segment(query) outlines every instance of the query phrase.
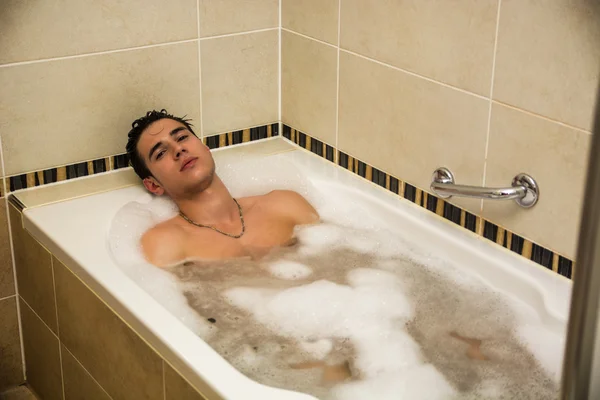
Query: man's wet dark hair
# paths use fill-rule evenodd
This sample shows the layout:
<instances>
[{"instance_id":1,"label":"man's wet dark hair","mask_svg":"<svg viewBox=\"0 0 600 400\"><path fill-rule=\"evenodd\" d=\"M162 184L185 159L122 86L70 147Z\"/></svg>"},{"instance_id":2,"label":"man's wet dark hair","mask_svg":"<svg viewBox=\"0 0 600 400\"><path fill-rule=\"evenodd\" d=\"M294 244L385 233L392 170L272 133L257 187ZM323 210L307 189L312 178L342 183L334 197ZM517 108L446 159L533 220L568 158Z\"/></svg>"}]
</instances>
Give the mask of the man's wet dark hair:
<instances>
[{"instance_id":1,"label":"man's wet dark hair","mask_svg":"<svg viewBox=\"0 0 600 400\"><path fill-rule=\"evenodd\" d=\"M196 135L192 128L191 120L184 117L177 117L169 113L164 109L159 111L153 110L147 112L145 116L135 120L132 124L132 128L128 134L128 141L126 145L126 150L130 164L138 176L142 179L152 176L137 148L138 143L142 133L150 124L161 119L170 119L182 123L192 134Z\"/></svg>"}]
</instances>

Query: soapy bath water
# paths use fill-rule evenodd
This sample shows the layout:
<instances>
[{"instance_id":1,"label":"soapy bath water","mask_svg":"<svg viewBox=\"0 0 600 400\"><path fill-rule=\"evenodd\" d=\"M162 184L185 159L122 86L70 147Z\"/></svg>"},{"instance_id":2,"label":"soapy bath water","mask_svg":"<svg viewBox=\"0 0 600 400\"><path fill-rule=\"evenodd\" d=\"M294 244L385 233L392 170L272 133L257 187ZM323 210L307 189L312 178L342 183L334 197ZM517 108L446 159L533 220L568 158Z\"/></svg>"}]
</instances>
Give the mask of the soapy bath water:
<instances>
[{"instance_id":1,"label":"soapy bath water","mask_svg":"<svg viewBox=\"0 0 600 400\"><path fill-rule=\"evenodd\" d=\"M432 254L424 243L411 243L409 233L403 236L376 218L358 201L335 197L335 192L320 196L291 166L284 166L265 178L273 188L287 185L305 195L317 208L323 219L321 225L297 229L298 242L289 248L276 249L265 258L255 261L245 259L216 262L189 260L164 272L143 262L135 241L150 226L174 213L172 206L159 200L128 205L114 219L110 237L114 255L126 271L144 288L159 296L160 301L241 372L258 382L277 387L309 393L321 399L349 400L370 398L377 399L557 399L557 361L547 355L562 348L560 335L543 326L535 312L519 301L497 293L475 276ZM266 192L264 182L242 190L237 179L244 179L242 170L231 165L219 173L236 197L255 191ZM533 347L531 341L542 339L548 343L548 348Z\"/></svg>"}]
</instances>

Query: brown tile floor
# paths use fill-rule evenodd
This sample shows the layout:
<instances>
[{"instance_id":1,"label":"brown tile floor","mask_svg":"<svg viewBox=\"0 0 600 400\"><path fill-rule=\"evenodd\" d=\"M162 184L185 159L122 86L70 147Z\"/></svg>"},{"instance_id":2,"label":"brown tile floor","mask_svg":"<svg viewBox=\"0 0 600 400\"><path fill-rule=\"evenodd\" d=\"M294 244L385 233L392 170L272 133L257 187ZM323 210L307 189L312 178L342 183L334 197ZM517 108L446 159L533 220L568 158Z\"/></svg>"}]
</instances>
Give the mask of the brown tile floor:
<instances>
[{"instance_id":1,"label":"brown tile floor","mask_svg":"<svg viewBox=\"0 0 600 400\"><path fill-rule=\"evenodd\" d=\"M27 386L19 386L14 388L13 388L0 393L0 400L39 400Z\"/></svg>"}]
</instances>

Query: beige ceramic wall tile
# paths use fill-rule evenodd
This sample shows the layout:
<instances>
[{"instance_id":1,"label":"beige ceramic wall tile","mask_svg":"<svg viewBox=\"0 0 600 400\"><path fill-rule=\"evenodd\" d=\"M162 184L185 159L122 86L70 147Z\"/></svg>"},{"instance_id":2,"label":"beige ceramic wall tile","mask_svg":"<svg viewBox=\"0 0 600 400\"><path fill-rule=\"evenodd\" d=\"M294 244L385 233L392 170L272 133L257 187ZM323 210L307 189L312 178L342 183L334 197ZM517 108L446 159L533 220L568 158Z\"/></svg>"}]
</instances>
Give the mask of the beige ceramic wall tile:
<instances>
[{"instance_id":1,"label":"beige ceramic wall tile","mask_svg":"<svg viewBox=\"0 0 600 400\"><path fill-rule=\"evenodd\" d=\"M283 31L282 36L282 122L335 146L336 131L337 69L337 49L312 40L304 38L295 34Z\"/></svg>"},{"instance_id":2,"label":"beige ceramic wall tile","mask_svg":"<svg viewBox=\"0 0 600 400\"><path fill-rule=\"evenodd\" d=\"M443 0L409 0L405 1L389 0L343 0L341 10L341 46L346 49L479 94L489 95L490 90L498 1L464 0L447 1Z\"/></svg>"},{"instance_id":3,"label":"beige ceramic wall tile","mask_svg":"<svg viewBox=\"0 0 600 400\"><path fill-rule=\"evenodd\" d=\"M168 364L164 363L165 393L165 400L205 400L205 398L201 395L189 384L171 367Z\"/></svg>"},{"instance_id":4,"label":"beige ceramic wall tile","mask_svg":"<svg viewBox=\"0 0 600 400\"><path fill-rule=\"evenodd\" d=\"M503 0L501 7L495 75L494 96L496 100L546 116L586 130L591 130L594 104L600 71L600 3L592 1L566 0L557 0L546 2L531 0Z\"/></svg>"},{"instance_id":5,"label":"beige ceramic wall tile","mask_svg":"<svg viewBox=\"0 0 600 400\"><path fill-rule=\"evenodd\" d=\"M114 400L144 399L153 400L163 399L162 370L162 359L150 348L92 292L71 272L59 261L54 257L56 289L61 341Z\"/></svg>"},{"instance_id":6,"label":"beige ceramic wall tile","mask_svg":"<svg viewBox=\"0 0 600 400\"><path fill-rule=\"evenodd\" d=\"M278 120L278 31L270 31L206 40L201 43L202 61L202 72L203 124L204 136L271 123Z\"/></svg>"},{"instance_id":7,"label":"beige ceramic wall tile","mask_svg":"<svg viewBox=\"0 0 600 400\"><path fill-rule=\"evenodd\" d=\"M9 204L9 214L11 222L16 269L19 294L53 331L57 334L57 327L55 301L52 272L51 254L26 231L22 228L21 213L13 206Z\"/></svg>"},{"instance_id":8,"label":"beige ceramic wall tile","mask_svg":"<svg viewBox=\"0 0 600 400\"><path fill-rule=\"evenodd\" d=\"M21 349L18 323L16 297L0 300L0 393L9 388L21 384L24 380L21 353Z\"/></svg>"},{"instance_id":9,"label":"beige ceramic wall tile","mask_svg":"<svg viewBox=\"0 0 600 400\"><path fill-rule=\"evenodd\" d=\"M530 114L500 105L494 104L493 108L487 165L486 184L492 186L509 184L515 175L522 172L530 174L539 183L540 193L539 203L530 209L522 209L513 202L484 202L484 216L494 222L567 257L573 258L575 254L581 208L582 204L587 157L591 134L564 126Z\"/></svg>"},{"instance_id":10,"label":"beige ceramic wall tile","mask_svg":"<svg viewBox=\"0 0 600 400\"><path fill-rule=\"evenodd\" d=\"M15 283L13 274L12 255L11 257L10 241L8 227L8 218L6 204L4 198L0 198L0 298L8 297L15 293Z\"/></svg>"},{"instance_id":11,"label":"beige ceramic wall tile","mask_svg":"<svg viewBox=\"0 0 600 400\"><path fill-rule=\"evenodd\" d=\"M64 0L59 2L49 1L31 3L18 0L4 0L0 17L0 24L2 31L0 38L0 64L19 61L32 60L139 46L195 38L197 34L196 0L177 0L167 3L160 0L138 0L119 2L104 0L100 1L88 0Z\"/></svg>"},{"instance_id":12,"label":"beige ceramic wall tile","mask_svg":"<svg viewBox=\"0 0 600 400\"><path fill-rule=\"evenodd\" d=\"M279 0L200 0L200 32L202 37L249 31L268 28L274 28L278 26L279 20Z\"/></svg>"},{"instance_id":13,"label":"beige ceramic wall tile","mask_svg":"<svg viewBox=\"0 0 600 400\"><path fill-rule=\"evenodd\" d=\"M61 345L62 368L64 379L64 386L65 400L110 400L110 398L97 383L74 357L64 345Z\"/></svg>"},{"instance_id":14,"label":"beige ceramic wall tile","mask_svg":"<svg viewBox=\"0 0 600 400\"><path fill-rule=\"evenodd\" d=\"M433 171L440 166L448 167L455 175L458 182L462 184L481 185L482 181L489 102L476 97L405 73L341 51L340 57L340 79L339 132L338 143L341 150L422 189L428 189ZM460 199L452 202L468 208L475 213L479 213L479 200Z\"/></svg>"},{"instance_id":15,"label":"beige ceramic wall tile","mask_svg":"<svg viewBox=\"0 0 600 400\"><path fill-rule=\"evenodd\" d=\"M38 317L25 302L21 301L20 306L21 317L23 333L23 342L25 354L25 359L27 375L27 382L42 399L47 400L62 400L62 391L61 372L59 348L59 343L58 339Z\"/></svg>"},{"instance_id":16,"label":"beige ceramic wall tile","mask_svg":"<svg viewBox=\"0 0 600 400\"><path fill-rule=\"evenodd\" d=\"M131 51L10 67L0 68L0 87L5 95L0 97L0 128L2 129L6 174L11 175L122 153L133 120L145 114L147 110L164 108L177 115L187 114L199 125L199 108L198 56L196 43L185 43Z\"/></svg>"},{"instance_id":17,"label":"beige ceramic wall tile","mask_svg":"<svg viewBox=\"0 0 600 400\"><path fill-rule=\"evenodd\" d=\"M282 26L286 28L332 44L337 45L338 39L338 28L339 0L282 0Z\"/></svg>"}]
</instances>

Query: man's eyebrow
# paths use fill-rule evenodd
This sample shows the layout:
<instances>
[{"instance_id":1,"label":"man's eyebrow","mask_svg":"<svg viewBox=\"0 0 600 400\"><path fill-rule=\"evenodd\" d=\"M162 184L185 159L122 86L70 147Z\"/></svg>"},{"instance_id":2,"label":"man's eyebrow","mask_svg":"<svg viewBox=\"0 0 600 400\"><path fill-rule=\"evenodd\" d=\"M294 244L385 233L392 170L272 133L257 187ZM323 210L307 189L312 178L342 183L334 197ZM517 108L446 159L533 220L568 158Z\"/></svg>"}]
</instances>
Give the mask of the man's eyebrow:
<instances>
[{"instance_id":1,"label":"man's eyebrow","mask_svg":"<svg viewBox=\"0 0 600 400\"><path fill-rule=\"evenodd\" d=\"M162 141L160 141L154 145L149 152L148 159L151 160L151 158L154 152L163 144Z\"/></svg>"},{"instance_id":2,"label":"man's eyebrow","mask_svg":"<svg viewBox=\"0 0 600 400\"><path fill-rule=\"evenodd\" d=\"M160 141L154 145L151 149L148 156L148 159L151 159L152 156L155 151L162 145L162 141ZM183 130L187 130L188 129L184 126L181 126L174 129L170 132L170 136L173 136Z\"/></svg>"},{"instance_id":3,"label":"man's eyebrow","mask_svg":"<svg viewBox=\"0 0 600 400\"><path fill-rule=\"evenodd\" d=\"M170 132L170 136L174 136L175 135L179 132L187 129L185 126L181 126L174 129Z\"/></svg>"}]
</instances>

